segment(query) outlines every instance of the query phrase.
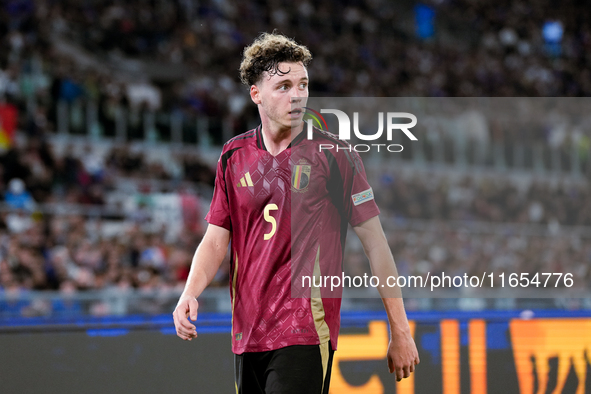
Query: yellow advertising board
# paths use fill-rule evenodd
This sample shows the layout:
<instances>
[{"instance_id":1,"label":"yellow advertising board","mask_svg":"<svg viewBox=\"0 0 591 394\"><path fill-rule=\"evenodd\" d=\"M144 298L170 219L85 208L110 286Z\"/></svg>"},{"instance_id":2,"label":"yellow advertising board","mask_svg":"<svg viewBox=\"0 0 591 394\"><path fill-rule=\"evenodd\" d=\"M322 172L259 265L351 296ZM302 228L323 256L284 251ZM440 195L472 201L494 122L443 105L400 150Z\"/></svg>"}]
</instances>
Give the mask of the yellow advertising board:
<instances>
[{"instance_id":1,"label":"yellow advertising board","mask_svg":"<svg viewBox=\"0 0 591 394\"><path fill-rule=\"evenodd\" d=\"M483 394L503 392L533 394L572 392L578 394L584 394L588 384L586 377L591 368L591 318L544 318L527 320L513 319L489 324L485 319L442 319L436 322L424 322L410 321L411 330L419 349L421 363L411 377L395 384L395 378L381 370L387 368L385 355L388 347L389 331L386 321L376 320L368 322L366 333L341 333L337 352L334 357L330 393L335 394L386 393L408 394L423 393L462 394L466 393ZM372 373L361 365L370 361L377 362ZM364 377L363 383L354 378L356 374ZM433 332L437 335L434 347Z\"/></svg>"}]
</instances>

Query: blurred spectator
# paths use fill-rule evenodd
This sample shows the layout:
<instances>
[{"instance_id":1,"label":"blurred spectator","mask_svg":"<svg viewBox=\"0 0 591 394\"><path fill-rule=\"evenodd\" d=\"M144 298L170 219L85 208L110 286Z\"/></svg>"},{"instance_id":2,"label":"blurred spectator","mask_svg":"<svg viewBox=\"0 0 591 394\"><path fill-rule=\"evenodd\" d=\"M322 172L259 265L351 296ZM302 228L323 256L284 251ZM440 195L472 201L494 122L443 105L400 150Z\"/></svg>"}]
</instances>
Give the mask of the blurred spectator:
<instances>
[{"instance_id":1,"label":"blurred spectator","mask_svg":"<svg viewBox=\"0 0 591 394\"><path fill-rule=\"evenodd\" d=\"M35 206L35 202L31 195L25 188L25 184L21 179L17 178L13 178L8 185L8 190L5 194L5 201L8 206L15 209L21 209L29 211L33 210Z\"/></svg>"}]
</instances>

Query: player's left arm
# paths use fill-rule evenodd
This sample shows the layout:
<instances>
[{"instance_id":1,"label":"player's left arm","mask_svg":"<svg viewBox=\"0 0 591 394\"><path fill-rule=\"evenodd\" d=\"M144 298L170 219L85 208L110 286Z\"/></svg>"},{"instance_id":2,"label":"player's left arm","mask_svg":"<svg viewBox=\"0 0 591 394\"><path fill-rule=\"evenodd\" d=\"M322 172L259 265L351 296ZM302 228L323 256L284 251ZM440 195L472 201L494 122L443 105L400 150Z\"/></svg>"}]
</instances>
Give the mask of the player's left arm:
<instances>
[{"instance_id":1,"label":"player's left arm","mask_svg":"<svg viewBox=\"0 0 591 394\"><path fill-rule=\"evenodd\" d=\"M388 366L390 373L395 372L397 381L410 376L416 366L420 361L417 349L411 334L401 294L399 288L380 287L379 290L387 313L390 326L390 340L387 354ZM365 252L369 260L373 275L379 277L381 283L385 283L388 276L397 276L397 269L385 235L378 216L375 216L353 227L363 246Z\"/></svg>"}]
</instances>

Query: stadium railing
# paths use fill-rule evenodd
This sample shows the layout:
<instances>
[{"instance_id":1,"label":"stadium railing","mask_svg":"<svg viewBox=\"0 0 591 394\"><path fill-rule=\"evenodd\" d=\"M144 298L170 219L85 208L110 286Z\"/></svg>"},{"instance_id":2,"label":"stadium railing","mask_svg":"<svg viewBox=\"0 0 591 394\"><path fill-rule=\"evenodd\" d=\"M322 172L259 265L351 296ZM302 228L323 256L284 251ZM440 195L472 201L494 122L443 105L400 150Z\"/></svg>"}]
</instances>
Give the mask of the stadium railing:
<instances>
[{"instance_id":1,"label":"stadium railing","mask_svg":"<svg viewBox=\"0 0 591 394\"><path fill-rule=\"evenodd\" d=\"M24 318L46 319L111 316L154 315L172 313L180 295L180 290L168 288L148 289L150 290L112 287L107 289L68 293L56 291L32 291L28 290L10 291L0 291L0 326L11 324L11 321L20 321ZM462 296L461 289L449 289L438 293L437 298L406 298L405 303L409 311L450 310L477 311L482 310L539 309L591 310L591 297L588 292L582 291L568 297L548 298L532 298L500 297L479 297L475 295ZM230 295L227 288L208 288L200 297L200 312L231 313ZM370 298L353 290L347 290L343 298L343 310L383 310L381 299L374 297Z\"/></svg>"},{"instance_id":2,"label":"stadium railing","mask_svg":"<svg viewBox=\"0 0 591 394\"><path fill-rule=\"evenodd\" d=\"M56 106L56 129L59 136L69 138L78 136L96 140L105 139L120 142L135 141L150 144L168 144L176 146L199 146L207 149L211 146L220 146L237 133L246 130L235 130L233 118L227 115L221 119L217 117L190 115L182 111L164 111L138 110L133 113L121 105L117 107L112 118L99 117L99 108L97 102L78 100L72 103L61 101ZM493 141L485 142L433 133L412 143L403 152L394 156L378 155L381 159L400 160L421 167L432 165L448 165L460 169L488 168L503 171L508 169L527 171L542 175L547 174L566 174L579 178L584 174L591 173L591 162L588 150L582 143L567 142L558 147L552 147L549 143L511 139L504 141ZM256 127L257 123L252 118L248 128ZM392 143L404 142L394 139Z\"/></svg>"}]
</instances>

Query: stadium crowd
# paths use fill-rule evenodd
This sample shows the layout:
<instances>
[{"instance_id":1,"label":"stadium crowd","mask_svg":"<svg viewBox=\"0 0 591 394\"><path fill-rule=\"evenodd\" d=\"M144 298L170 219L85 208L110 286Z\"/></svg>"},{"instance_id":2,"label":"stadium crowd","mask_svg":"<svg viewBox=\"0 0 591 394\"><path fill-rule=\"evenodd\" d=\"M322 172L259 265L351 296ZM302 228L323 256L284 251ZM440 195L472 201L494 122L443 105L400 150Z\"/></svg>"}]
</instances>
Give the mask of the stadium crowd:
<instances>
[{"instance_id":1,"label":"stadium crowd","mask_svg":"<svg viewBox=\"0 0 591 394\"><path fill-rule=\"evenodd\" d=\"M311 91L318 95L361 96L591 96L591 9L578 0L564 0L556 10L552 2L476 1L437 1L430 5L437 15L436 36L422 39L414 36L402 18L413 18L412 8L386 1L300 2L294 9L276 0L267 5L258 2L200 1L127 1L97 0L92 2L29 0L9 0L0 5L0 104L8 103L19 108L18 130L27 136L23 145L14 144L0 154L0 198L4 202L0 217L0 291L8 294L31 290L58 290L68 294L78 291L115 288L180 288L186 276L193 252L202 235L199 231L183 231L178 239L168 240L164 231L146 232L139 214L127 216L125 230L115 238L101 235L101 220L78 215L41 214L41 205L58 202L108 208L108 194L116 191L115 178L175 179L213 186L213 169L195 156L175 157L182 171L175 173L123 144L96 158L93 149L55 153L48 137L56 131L58 103L92 99L99 104L99 120L107 135L113 132L116 109L125 107L133 118L146 108L214 118L231 116L236 132L242 132L247 119L257 115L239 81L237 71L240 51L259 32L275 27L309 46L315 58L310 67ZM588 239L574 236L518 236L508 233L467 233L454 227L455 221L533 224L548 226L591 226L591 191L588 185L537 181L521 186L508 179L467 176L459 180L447 176L406 178L386 170L372 181L385 218L427 220L438 225L419 231L387 227L389 242L402 275L442 271L490 270L572 272L578 276L577 286L591 285L591 247ZM128 94L127 81L116 74L81 64L51 44L65 38L102 60L122 55L173 64L185 64L191 71L189 76L173 83L151 85L161 99L142 103ZM549 133L526 131L522 134L492 130L491 140L520 141L527 137L556 149L569 138L556 139ZM541 37L541 25L548 19L561 21L564 28L561 50L550 53ZM345 268L352 274L368 272L361 250L351 249ZM227 264L223 264L213 285L227 286ZM588 153L590 136L586 130L580 148Z\"/></svg>"},{"instance_id":2,"label":"stadium crowd","mask_svg":"<svg viewBox=\"0 0 591 394\"><path fill-rule=\"evenodd\" d=\"M539 179L526 184L505 178L481 176L470 176L453 180L446 176L438 176L428 175L408 177L390 171L380 175L376 188L381 192L376 195L378 204L397 218L448 221L478 221L496 223L531 223L546 224L554 223L570 226L591 226L591 207L587 203L591 197L591 191L587 184L570 184L566 183L552 184Z\"/></svg>"},{"instance_id":3,"label":"stadium crowd","mask_svg":"<svg viewBox=\"0 0 591 394\"><path fill-rule=\"evenodd\" d=\"M413 16L408 4L398 4L379 0L365 1L350 1L300 2L295 8L282 1L234 3L229 1L173 2L136 0L127 2L98 1L91 4L75 2L46 4L44 13L51 19L53 28L69 34L90 50L106 52L115 51L139 57L157 57L164 61L175 63L186 62L198 73L212 78L222 85L225 77L233 75L237 66L225 60L235 57L250 39L270 26L276 27L306 43L318 61L311 65L312 91L340 95L387 96L588 96L591 92L591 79L588 54L591 44L590 12L580 0L563 1L558 8L551 1L517 2L507 0L495 2L462 0L430 2L440 24L433 29L443 29L451 36L448 41L422 42L408 36L414 32L402 29L405 19ZM542 37L542 24L549 20L561 21L564 30L563 47L553 56L548 56Z\"/></svg>"},{"instance_id":4,"label":"stadium crowd","mask_svg":"<svg viewBox=\"0 0 591 394\"><path fill-rule=\"evenodd\" d=\"M75 154L71 146L66 147L64 154L55 154L52 145L41 139L31 138L20 147L17 143L0 156L0 196L10 191L6 187L11 180L19 179L25 182L27 191L37 203L67 202L74 204L89 204L101 206L105 204L104 195L115 188L115 179L152 180L173 180L205 184L213 186L214 170L194 154L177 155L176 164L181 170L181 176L177 176L171 169L160 162L146 160L145 155L140 151L131 149L128 145L114 145L105 155L101 155L88 143L82 152Z\"/></svg>"},{"instance_id":5,"label":"stadium crowd","mask_svg":"<svg viewBox=\"0 0 591 394\"><path fill-rule=\"evenodd\" d=\"M8 290L14 287L26 289L73 289L84 290L126 285L138 288L169 287L181 286L186 277L193 250L200 240L201 231L184 230L176 240L167 238L165 230L148 232L144 226L151 218L136 212L129 212L119 219L124 225L120 235L103 236L101 216L89 217L75 214L57 215L40 210L43 204L58 202L110 208L106 197L117 190L109 175L142 168L142 157L127 156L118 147L107 153L103 166L96 166L101 160L91 160L92 155L86 150L80 158L67 149L65 158L54 154L50 146L33 139L22 149L14 148L2 157L3 185L9 185L3 192L4 208L0 217L0 288ZM426 269L481 269L485 266L516 271L534 269L578 270L581 278L591 279L586 269L591 258L591 245L586 238L561 235L559 229L564 226L591 226L590 192L587 184L558 182L554 184L540 180L524 183L501 177L467 175L459 178L445 175L408 177L396 172L384 171L370 176L383 217L393 252L402 263L401 273L414 273ZM454 223L470 223L474 222L531 224L556 230L556 237L540 236L517 237L511 233L494 233L468 234L454 228ZM409 232L387 224L415 219L435 223L442 227ZM361 255L353 250L347 258L347 268L354 272L367 268ZM217 285L226 285L227 266L223 267L216 281Z\"/></svg>"},{"instance_id":6,"label":"stadium crowd","mask_svg":"<svg viewBox=\"0 0 591 394\"><path fill-rule=\"evenodd\" d=\"M318 95L391 97L396 96L437 96L460 97L501 96L591 96L591 33L589 9L580 0L569 0L554 8L553 2L473 1L461 0L431 2L435 20L431 37L418 38L410 22L415 16L412 2L399 4L382 0L314 3L301 2L294 8L279 1L234 3L227 1L128 1L98 0L94 2L30 0L10 0L0 10L0 95L27 107L31 120L28 129L32 133L39 127L55 127L57 101L95 100L99 105L99 115L106 135L113 132L113 119L119 107L129 108L130 125L138 122L138 113L147 108L181 112L186 116L203 115L213 118L228 117L232 119L235 133L243 131L247 119L257 118L256 110L248 102L247 91L239 86L237 71L241 49L260 32L274 27L308 45L316 59L310 65L311 92ZM81 63L51 43L66 38L95 57L100 65L120 56L171 64L185 64L190 72L173 82L153 84L129 74L123 75L104 66L96 67L91 62ZM542 25L548 21L559 21L564 31L558 51L550 51L542 38ZM142 84L144 95L133 93L129 85ZM510 133L504 138L518 140L525 136Z\"/></svg>"},{"instance_id":7,"label":"stadium crowd","mask_svg":"<svg viewBox=\"0 0 591 394\"><path fill-rule=\"evenodd\" d=\"M439 222L430 229L418 230L392 229L387 234L400 276L421 276L425 278L443 273L449 276L479 276L492 274L495 279L493 287L487 280L482 287L500 288L498 274L525 273L533 278L536 273L550 273L573 274L573 289L588 289L591 282L591 271L589 263L591 256L591 244L588 239L577 236L523 236L510 231L490 233L481 233L455 227L444 222ZM358 248L352 248L345 263L345 273L362 276L371 270L362 250ZM563 281L557 287L564 288Z\"/></svg>"}]
</instances>

